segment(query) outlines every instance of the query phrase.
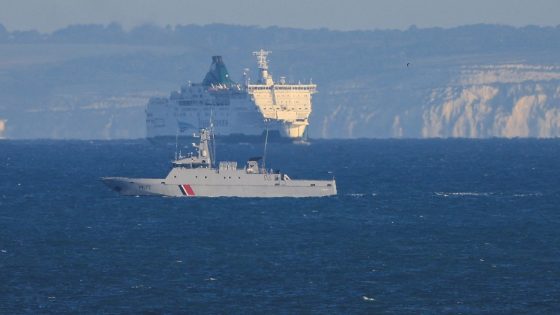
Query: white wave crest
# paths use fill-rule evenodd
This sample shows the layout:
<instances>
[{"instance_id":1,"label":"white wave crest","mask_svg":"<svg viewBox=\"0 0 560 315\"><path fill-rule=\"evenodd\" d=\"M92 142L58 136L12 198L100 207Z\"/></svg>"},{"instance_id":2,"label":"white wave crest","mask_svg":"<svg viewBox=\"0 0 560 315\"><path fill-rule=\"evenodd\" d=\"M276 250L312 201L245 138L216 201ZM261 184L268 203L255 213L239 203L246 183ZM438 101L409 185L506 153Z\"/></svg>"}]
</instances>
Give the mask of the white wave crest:
<instances>
[{"instance_id":1,"label":"white wave crest","mask_svg":"<svg viewBox=\"0 0 560 315\"><path fill-rule=\"evenodd\" d=\"M490 196L495 194L492 192L435 192L435 195L445 197L454 197L473 196L477 197L481 196L485 197Z\"/></svg>"}]
</instances>

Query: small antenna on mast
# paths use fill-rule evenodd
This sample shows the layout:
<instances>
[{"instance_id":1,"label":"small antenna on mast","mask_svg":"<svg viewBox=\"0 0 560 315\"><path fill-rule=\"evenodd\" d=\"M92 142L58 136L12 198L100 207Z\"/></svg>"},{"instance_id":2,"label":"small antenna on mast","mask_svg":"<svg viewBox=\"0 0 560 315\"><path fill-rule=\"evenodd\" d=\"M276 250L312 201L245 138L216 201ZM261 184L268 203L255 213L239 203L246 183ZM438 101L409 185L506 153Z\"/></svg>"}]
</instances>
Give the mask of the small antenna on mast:
<instances>
[{"instance_id":1,"label":"small antenna on mast","mask_svg":"<svg viewBox=\"0 0 560 315\"><path fill-rule=\"evenodd\" d=\"M177 128L176 134L175 151L175 160L178 160L178 141L179 129L179 125Z\"/></svg>"},{"instance_id":2,"label":"small antenna on mast","mask_svg":"<svg viewBox=\"0 0 560 315\"><path fill-rule=\"evenodd\" d=\"M250 75L249 77L250 69L248 68L244 68L243 73L243 78L245 86L248 86L250 82Z\"/></svg>"},{"instance_id":3,"label":"small antenna on mast","mask_svg":"<svg viewBox=\"0 0 560 315\"><path fill-rule=\"evenodd\" d=\"M265 137L264 150L262 162L262 167L265 171L266 173L266 158L267 146L269 130L268 129L268 119L266 119L264 120L265 124Z\"/></svg>"},{"instance_id":4,"label":"small antenna on mast","mask_svg":"<svg viewBox=\"0 0 560 315\"><path fill-rule=\"evenodd\" d=\"M211 167L213 167L215 166L216 156L215 137L214 133L213 114L213 108L211 108L210 111L210 130L212 144L211 149L212 150L211 155Z\"/></svg>"}]
</instances>

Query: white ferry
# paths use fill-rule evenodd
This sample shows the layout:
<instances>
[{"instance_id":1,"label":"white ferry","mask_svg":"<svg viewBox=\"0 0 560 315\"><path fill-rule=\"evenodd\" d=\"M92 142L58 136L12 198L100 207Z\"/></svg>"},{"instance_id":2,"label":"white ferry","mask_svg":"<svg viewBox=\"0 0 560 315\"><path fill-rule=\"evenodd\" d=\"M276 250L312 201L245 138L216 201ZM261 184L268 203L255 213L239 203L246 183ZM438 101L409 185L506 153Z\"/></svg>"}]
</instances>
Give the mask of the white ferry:
<instances>
[{"instance_id":1,"label":"white ferry","mask_svg":"<svg viewBox=\"0 0 560 315\"><path fill-rule=\"evenodd\" d=\"M200 129L209 127L211 120L216 137L245 138L249 137L261 138L267 130L272 137L276 136L284 139L299 140L303 138L309 123L308 119L312 109L312 96L316 91L316 85L311 82L307 84L288 84L283 76L275 83L268 69L267 56L271 53L262 49L252 54L257 58L259 77L257 83L251 84L247 71L244 74L244 82L239 84L231 80L226 67L221 56L213 56L211 66L202 83L188 83L182 86L179 91L173 91L168 98L154 97L148 101L146 113L147 139L155 139L161 138L191 136Z\"/></svg>"}]
</instances>

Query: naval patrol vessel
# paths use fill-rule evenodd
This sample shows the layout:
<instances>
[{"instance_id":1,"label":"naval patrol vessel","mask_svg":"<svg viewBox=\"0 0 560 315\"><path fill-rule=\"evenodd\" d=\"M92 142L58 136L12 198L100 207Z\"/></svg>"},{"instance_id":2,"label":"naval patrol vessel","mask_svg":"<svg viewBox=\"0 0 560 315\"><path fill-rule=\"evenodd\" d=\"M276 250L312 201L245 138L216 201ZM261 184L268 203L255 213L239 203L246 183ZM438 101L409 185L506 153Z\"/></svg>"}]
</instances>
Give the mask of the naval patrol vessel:
<instances>
[{"instance_id":1,"label":"naval patrol vessel","mask_svg":"<svg viewBox=\"0 0 560 315\"><path fill-rule=\"evenodd\" d=\"M103 182L115 191L123 195L152 195L180 197L318 197L337 195L336 183L334 179L330 180L306 180L292 179L286 174L275 171L266 170L264 160L259 167L260 158L250 158L242 169L237 167L237 162L223 161L215 169L213 159L215 154L210 143L213 139L211 129L201 129L199 136L199 145L193 144L196 150L186 156L178 156L172 163L172 168L167 177L161 179L147 178L108 177L102 178Z\"/></svg>"}]
</instances>

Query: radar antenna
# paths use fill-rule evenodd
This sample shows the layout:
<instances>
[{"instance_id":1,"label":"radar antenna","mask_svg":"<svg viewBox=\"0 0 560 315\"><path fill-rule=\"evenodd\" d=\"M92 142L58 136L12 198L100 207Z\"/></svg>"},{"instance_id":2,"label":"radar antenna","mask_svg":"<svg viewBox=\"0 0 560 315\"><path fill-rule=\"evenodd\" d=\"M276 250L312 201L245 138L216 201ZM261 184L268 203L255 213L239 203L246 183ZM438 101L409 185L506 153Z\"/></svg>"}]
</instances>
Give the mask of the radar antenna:
<instances>
[{"instance_id":1,"label":"radar antenna","mask_svg":"<svg viewBox=\"0 0 560 315\"><path fill-rule=\"evenodd\" d=\"M268 70L268 65L267 56L272 52L270 51L266 51L262 49L258 50L260 51L256 51L252 53L253 55L257 57L257 62L259 69L264 70Z\"/></svg>"}]
</instances>

